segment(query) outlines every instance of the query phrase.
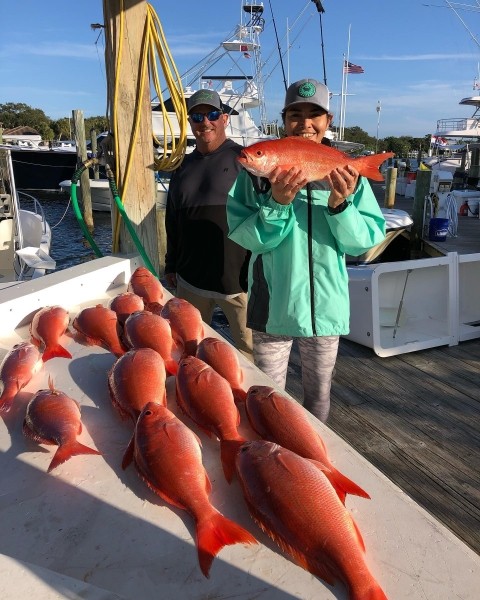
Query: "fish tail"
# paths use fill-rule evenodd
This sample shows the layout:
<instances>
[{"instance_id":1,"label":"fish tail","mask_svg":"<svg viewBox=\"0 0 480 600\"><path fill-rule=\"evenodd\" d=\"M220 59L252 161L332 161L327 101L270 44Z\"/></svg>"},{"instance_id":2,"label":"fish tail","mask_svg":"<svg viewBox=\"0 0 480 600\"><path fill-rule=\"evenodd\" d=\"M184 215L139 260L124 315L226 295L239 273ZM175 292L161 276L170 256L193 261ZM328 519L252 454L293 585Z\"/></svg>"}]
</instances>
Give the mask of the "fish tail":
<instances>
[{"instance_id":1,"label":"fish tail","mask_svg":"<svg viewBox=\"0 0 480 600\"><path fill-rule=\"evenodd\" d=\"M384 177L379 170L381 164L389 158L394 156L394 152L387 152L385 153L356 158L353 164L361 175L366 177L375 181L384 181Z\"/></svg>"},{"instance_id":2,"label":"fish tail","mask_svg":"<svg viewBox=\"0 0 480 600\"><path fill-rule=\"evenodd\" d=\"M46 348L42 355L43 363L53 358L58 357L68 358L71 359L72 357L71 353L59 344Z\"/></svg>"},{"instance_id":3,"label":"fish tail","mask_svg":"<svg viewBox=\"0 0 480 600\"><path fill-rule=\"evenodd\" d=\"M236 440L221 440L220 444L221 458L222 465L225 477L228 483L231 483L235 470L235 463L236 455L240 447L245 441L243 438Z\"/></svg>"},{"instance_id":4,"label":"fish tail","mask_svg":"<svg viewBox=\"0 0 480 600\"><path fill-rule=\"evenodd\" d=\"M247 393L246 391L240 388L232 388L232 390L235 402L242 403L246 402Z\"/></svg>"},{"instance_id":5,"label":"fish tail","mask_svg":"<svg viewBox=\"0 0 480 600\"><path fill-rule=\"evenodd\" d=\"M75 440L74 441L60 445L57 450L47 470L49 472L73 456L87 454L102 455L99 451L86 446Z\"/></svg>"},{"instance_id":6,"label":"fish tail","mask_svg":"<svg viewBox=\"0 0 480 600\"><path fill-rule=\"evenodd\" d=\"M343 504L345 504L345 498L346 494L350 494L368 499L370 499L370 495L354 482L337 470L334 469L329 472L325 472L326 477L328 478L336 490L339 497Z\"/></svg>"},{"instance_id":7,"label":"fish tail","mask_svg":"<svg viewBox=\"0 0 480 600\"><path fill-rule=\"evenodd\" d=\"M224 546L231 545L238 543L251 544L258 543L252 534L236 523L228 519L216 510L211 516L197 523L197 545L199 562L202 573L208 578L211 565L215 557Z\"/></svg>"}]
</instances>

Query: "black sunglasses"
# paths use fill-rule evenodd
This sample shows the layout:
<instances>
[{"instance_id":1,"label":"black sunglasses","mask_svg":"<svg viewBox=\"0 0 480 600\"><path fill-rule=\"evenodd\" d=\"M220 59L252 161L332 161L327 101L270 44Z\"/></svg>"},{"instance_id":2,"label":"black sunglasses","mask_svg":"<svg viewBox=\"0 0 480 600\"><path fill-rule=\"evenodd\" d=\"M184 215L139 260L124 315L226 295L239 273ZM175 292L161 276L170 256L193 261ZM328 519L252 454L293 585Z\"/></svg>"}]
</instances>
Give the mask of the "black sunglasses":
<instances>
[{"instance_id":1,"label":"black sunglasses","mask_svg":"<svg viewBox=\"0 0 480 600\"><path fill-rule=\"evenodd\" d=\"M205 117L212 122L218 120L223 113L221 110L214 110L207 113L190 113L189 115L194 123L202 123Z\"/></svg>"}]
</instances>

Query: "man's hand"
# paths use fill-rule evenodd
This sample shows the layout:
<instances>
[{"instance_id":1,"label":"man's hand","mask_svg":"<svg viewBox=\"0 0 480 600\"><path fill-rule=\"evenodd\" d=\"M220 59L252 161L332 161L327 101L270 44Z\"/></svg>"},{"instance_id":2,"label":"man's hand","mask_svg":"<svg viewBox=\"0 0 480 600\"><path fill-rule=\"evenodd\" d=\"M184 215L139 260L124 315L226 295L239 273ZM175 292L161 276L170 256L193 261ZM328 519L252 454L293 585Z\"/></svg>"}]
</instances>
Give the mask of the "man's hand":
<instances>
[{"instance_id":1,"label":"man's hand","mask_svg":"<svg viewBox=\"0 0 480 600\"><path fill-rule=\"evenodd\" d=\"M172 289L176 289L177 285L177 278L176 273L166 273L164 276L167 286L168 287Z\"/></svg>"}]
</instances>

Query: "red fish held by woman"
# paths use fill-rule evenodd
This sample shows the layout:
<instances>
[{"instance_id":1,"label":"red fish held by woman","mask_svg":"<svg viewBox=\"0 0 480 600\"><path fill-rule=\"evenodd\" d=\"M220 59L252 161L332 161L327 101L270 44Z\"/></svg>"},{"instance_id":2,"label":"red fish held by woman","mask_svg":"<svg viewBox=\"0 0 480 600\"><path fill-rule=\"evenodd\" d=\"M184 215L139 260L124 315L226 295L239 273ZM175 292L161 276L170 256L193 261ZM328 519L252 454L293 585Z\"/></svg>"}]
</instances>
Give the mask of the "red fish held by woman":
<instances>
[{"instance_id":1,"label":"red fish held by woman","mask_svg":"<svg viewBox=\"0 0 480 600\"><path fill-rule=\"evenodd\" d=\"M52 381L48 381L51 388L38 391L28 404L23 426L23 431L26 436L41 444L58 445L57 450L49 465L47 472L51 471L56 467L76 455L89 454L101 455L99 451L86 446L77 441L76 437L81 433L82 429L79 404L73 399L64 393L54 389Z\"/></svg>"},{"instance_id":2,"label":"red fish held by woman","mask_svg":"<svg viewBox=\"0 0 480 600\"><path fill-rule=\"evenodd\" d=\"M380 165L395 154L390 152L354 158L334 148L300 137L291 136L283 138L256 143L243 149L238 159L246 170L258 176L267 177L276 167L280 167L284 170L288 170L292 167L301 165L304 175L308 181L323 180L335 167L351 165L355 167L361 175L376 181L383 181L384 177L379 170Z\"/></svg>"},{"instance_id":3,"label":"red fish held by woman","mask_svg":"<svg viewBox=\"0 0 480 600\"><path fill-rule=\"evenodd\" d=\"M37 347L33 344L29 342L23 342L14 346L12 350L5 356L0 367L0 380L2 387L2 391L0 397L0 413L5 412L9 412L16 396L21 389L25 387L36 373L40 371L43 365L41 354Z\"/></svg>"},{"instance_id":4,"label":"red fish held by woman","mask_svg":"<svg viewBox=\"0 0 480 600\"><path fill-rule=\"evenodd\" d=\"M133 458L136 467L141 477L151 490L167 502L189 513L194 518L196 529L196 539L199 563L203 574L208 577L213 559L224 546L238 543L251 544L256 543L255 538L239 525L223 516L210 502L211 483L202 462L200 446L197 436L169 410L160 404L150 402L144 408L136 424L133 443L129 447L129 454L125 456L123 464L124 469Z\"/></svg>"},{"instance_id":5,"label":"red fish held by woman","mask_svg":"<svg viewBox=\"0 0 480 600\"><path fill-rule=\"evenodd\" d=\"M69 314L67 310L59 306L49 306L41 309L35 313L30 326L30 331L32 342L40 348L43 346L42 360L45 362L55 357L73 358L70 352L60 344L60 339L67 331L69 324Z\"/></svg>"}]
</instances>

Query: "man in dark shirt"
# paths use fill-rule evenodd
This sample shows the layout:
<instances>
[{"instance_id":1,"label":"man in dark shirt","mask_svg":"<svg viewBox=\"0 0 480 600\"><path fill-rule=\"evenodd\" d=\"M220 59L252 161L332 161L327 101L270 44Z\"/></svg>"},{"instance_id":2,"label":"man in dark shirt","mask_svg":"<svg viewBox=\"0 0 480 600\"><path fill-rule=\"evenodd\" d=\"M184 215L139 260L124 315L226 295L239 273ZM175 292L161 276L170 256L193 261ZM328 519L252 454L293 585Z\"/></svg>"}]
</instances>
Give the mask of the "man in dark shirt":
<instances>
[{"instance_id":1,"label":"man in dark shirt","mask_svg":"<svg viewBox=\"0 0 480 600\"><path fill-rule=\"evenodd\" d=\"M237 347L246 357L252 360L252 334L246 323L248 252L227 237L226 204L227 195L241 167L237 159L242 147L226 137L225 129L229 118L218 94L212 90L199 90L188 99L189 122L196 140L196 147L193 152L187 155L179 168L173 173L169 187L166 212L167 246L165 276L167 283L176 289L177 297L186 299L199 309L205 322L210 325L215 305L219 306L223 311L229 323L232 336Z\"/></svg>"}]
</instances>

